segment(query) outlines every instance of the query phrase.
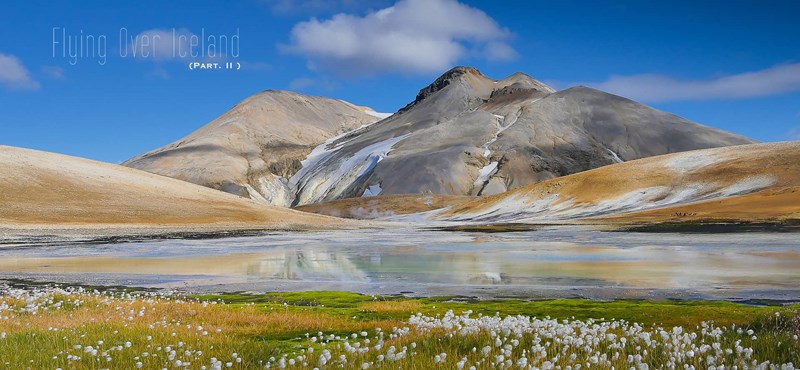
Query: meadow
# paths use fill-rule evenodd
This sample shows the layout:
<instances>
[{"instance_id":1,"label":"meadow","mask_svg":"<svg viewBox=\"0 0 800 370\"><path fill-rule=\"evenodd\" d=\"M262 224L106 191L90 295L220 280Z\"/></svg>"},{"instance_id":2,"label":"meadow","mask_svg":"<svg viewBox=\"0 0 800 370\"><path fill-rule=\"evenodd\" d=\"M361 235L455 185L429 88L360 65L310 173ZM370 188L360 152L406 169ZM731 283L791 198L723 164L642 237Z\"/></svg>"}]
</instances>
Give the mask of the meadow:
<instances>
[{"instance_id":1,"label":"meadow","mask_svg":"<svg viewBox=\"0 0 800 370\"><path fill-rule=\"evenodd\" d=\"M194 295L172 292L44 286L4 286L0 292L0 369L262 369L266 368L347 369L644 369L750 369L793 369L800 364L800 306L746 305L727 302L690 301L597 301L574 299L535 301L511 300L476 300L463 297L408 298L371 296L342 292L293 292L287 293Z\"/></svg>"}]
</instances>

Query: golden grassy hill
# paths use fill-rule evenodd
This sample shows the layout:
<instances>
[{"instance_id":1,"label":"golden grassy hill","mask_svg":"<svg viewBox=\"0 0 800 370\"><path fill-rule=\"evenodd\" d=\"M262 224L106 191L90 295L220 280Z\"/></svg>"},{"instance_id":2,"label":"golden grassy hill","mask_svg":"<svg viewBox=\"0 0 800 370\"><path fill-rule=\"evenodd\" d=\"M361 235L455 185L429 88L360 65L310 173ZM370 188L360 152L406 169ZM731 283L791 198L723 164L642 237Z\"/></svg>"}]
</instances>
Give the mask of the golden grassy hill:
<instances>
[{"instance_id":1,"label":"golden grassy hill","mask_svg":"<svg viewBox=\"0 0 800 370\"><path fill-rule=\"evenodd\" d=\"M786 209L787 199L797 204L797 193L783 188L800 186L800 142L785 142L734 146L685 152L652 157L608 166L546 181L512 191L463 203L438 216L443 219L491 222L522 222L577 219L625 214L701 202L706 216L714 214L720 217L724 211L727 217L756 217L755 212L746 213L744 208L757 206L760 210L758 217L774 217L793 213L795 208ZM641 217L651 217L655 220L678 210L665 210L640 213ZM700 208L688 207L696 210L690 212L700 214ZM739 197L753 193L751 197ZM712 201L730 199L723 202Z\"/></svg>"},{"instance_id":2,"label":"golden grassy hill","mask_svg":"<svg viewBox=\"0 0 800 370\"><path fill-rule=\"evenodd\" d=\"M52 153L5 146L0 147L0 227L19 228L57 227L74 228L131 227L207 227L236 229L315 228L339 225L347 221L260 204L247 199L197 185L117 165Z\"/></svg>"},{"instance_id":3,"label":"golden grassy hill","mask_svg":"<svg viewBox=\"0 0 800 370\"><path fill-rule=\"evenodd\" d=\"M614 216L592 219L606 223L648 223L671 222L761 222L782 221L800 219L800 187L793 186L765 190L750 194L663 208L630 213Z\"/></svg>"}]
</instances>

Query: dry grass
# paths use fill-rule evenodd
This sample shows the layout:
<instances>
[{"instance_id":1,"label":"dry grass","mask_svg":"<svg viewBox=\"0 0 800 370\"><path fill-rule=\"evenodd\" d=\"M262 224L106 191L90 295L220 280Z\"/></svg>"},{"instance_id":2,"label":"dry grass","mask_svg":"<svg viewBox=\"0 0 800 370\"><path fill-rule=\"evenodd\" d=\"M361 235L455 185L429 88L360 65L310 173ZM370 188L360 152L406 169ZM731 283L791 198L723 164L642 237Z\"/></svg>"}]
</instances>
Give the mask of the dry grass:
<instances>
[{"instance_id":1,"label":"dry grass","mask_svg":"<svg viewBox=\"0 0 800 370\"><path fill-rule=\"evenodd\" d=\"M517 301L453 302L437 299L381 299L345 293L319 292L262 295L238 295L204 296L208 301L185 300L178 297L164 298L141 295L110 295L87 293L32 294L20 299L0 294L0 368L48 368L78 369L135 368L153 369L189 367L213 369L212 358L219 360L220 368L263 369L269 361L274 369L279 367L280 358L285 355L288 368L312 367L358 369L366 362L373 368L452 369L463 357L481 369L496 368L493 358L506 350L493 344L500 338L484 331L468 335L453 335L453 330L416 328L408 318L417 312L433 316L450 309L459 312L474 310L487 316L520 314L540 317L547 316L584 320L588 317L619 318L625 320L642 320L647 328L651 323L670 322L693 331L700 321L719 319L718 325L736 324L755 331L759 342L733 332L721 339L726 347L741 338L756 350L757 358L786 362L797 359L797 313L790 308L759 307L707 302L688 303L619 301L606 303L577 300L530 302ZM514 357L524 357L520 350L536 345L533 335L511 336L506 333L501 337L505 344L520 340L512 352ZM378 359L392 352L390 346L407 353L407 358L397 361ZM631 344L615 364L622 367L626 353L641 352ZM319 358L327 350L332 354L328 366L320 365ZM665 365L654 349L650 367ZM369 351L358 353L347 346L359 344L371 347ZM448 357L437 364L434 357L446 352ZM548 357L556 355L564 348L555 346ZM241 302L232 304L215 303L222 299ZM488 345L491 349L490 357L480 352ZM293 367L287 362L302 357ZM346 363L339 360L339 355L347 357Z\"/></svg>"},{"instance_id":2,"label":"dry grass","mask_svg":"<svg viewBox=\"0 0 800 370\"><path fill-rule=\"evenodd\" d=\"M524 198L527 203L547 198L556 193L559 197L556 203L570 201L577 205L596 204L600 202L612 200L640 189L659 186L670 188L682 188L692 184L705 184L711 189L722 189L743 180L757 176L765 175L775 178L772 188L800 186L800 143L796 142L757 144L718 148L664 155L611 165L538 183L504 193L477 199L457 205L442 214L441 217L479 213L507 199L514 197ZM689 166L705 159L710 159L711 164L688 170L681 170L675 166L669 166L672 161L683 159Z\"/></svg>"},{"instance_id":3,"label":"dry grass","mask_svg":"<svg viewBox=\"0 0 800 370\"><path fill-rule=\"evenodd\" d=\"M422 302L415 300L402 300L398 301L376 301L363 304L359 306L360 310L384 314L393 314L414 312L421 310L424 306Z\"/></svg>"},{"instance_id":4,"label":"dry grass","mask_svg":"<svg viewBox=\"0 0 800 370\"><path fill-rule=\"evenodd\" d=\"M784 188L770 189L751 194L722 199L632 213L609 217L589 219L593 221L616 223L632 223L704 221L736 221L743 222L780 221L794 219L800 219L800 187L786 187Z\"/></svg>"},{"instance_id":5,"label":"dry grass","mask_svg":"<svg viewBox=\"0 0 800 370\"><path fill-rule=\"evenodd\" d=\"M285 228L297 225L312 227L342 225L342 220L259 204L253 201L219 191L121 166L56 154L18 148L0 146L0 210L0 225L29 227L61 225L72 228L107 226L154 226L159 227L192 226L209 226L234 229L251 228Z\"/></svg>"}]
</instances>

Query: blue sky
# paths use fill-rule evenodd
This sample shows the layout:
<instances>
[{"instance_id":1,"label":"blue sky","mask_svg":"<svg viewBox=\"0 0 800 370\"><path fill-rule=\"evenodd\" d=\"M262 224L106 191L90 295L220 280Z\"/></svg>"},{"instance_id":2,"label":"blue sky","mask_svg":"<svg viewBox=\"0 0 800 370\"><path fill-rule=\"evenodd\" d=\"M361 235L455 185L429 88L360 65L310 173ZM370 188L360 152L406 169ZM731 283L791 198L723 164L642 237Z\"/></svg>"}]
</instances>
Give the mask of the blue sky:
<instances>
[{"instance_id":1,"label":"blue sky","mask_svg":"<svg viewBox=\"0 0 800 370\"><path fill-rule=\"evenodd\" d=\"M421 0L382 1L262 0L220 1L52 2L11 0L0 4L0 144L26 147L115 162L174 141L205 124L250 95L268 89L285 89L339 98L389 113L411 101L419 90L453 65L471 65L496 80L520 70L561 89L580 83L613 92L701 123L743 134L762 141L800 140L800 3L793 1L776 2L700 1L561 1L557 2ZM199 53L202 48L187 44L193 35L215 36L218 53L223 55L221 37L239 36L236 53L229 42L225 55L191 57L175 55L176 45ZM72 58L64 48L62 35L94 44L95 48ZM241 63L240 70L189 70L191 62Z\"/></svg>"}]
</instances>

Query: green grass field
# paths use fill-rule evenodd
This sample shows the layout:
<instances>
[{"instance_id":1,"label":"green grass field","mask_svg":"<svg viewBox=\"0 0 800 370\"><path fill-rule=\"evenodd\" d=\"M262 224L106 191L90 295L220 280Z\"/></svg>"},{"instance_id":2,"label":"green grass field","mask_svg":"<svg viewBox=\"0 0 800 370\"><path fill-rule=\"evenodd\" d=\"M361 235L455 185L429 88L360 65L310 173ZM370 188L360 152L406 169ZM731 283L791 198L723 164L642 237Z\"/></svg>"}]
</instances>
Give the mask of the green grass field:
<instances>
[{"instance_id":1,"label":"green grass field","mask_svg":"<svg viewBox=\"0 0 800 370\"><path fill-rule=\"evenodd\" d=\"M742 368L792 363L800 365L800 320L797 306L752 306L723 302L677 302L621 301L605 302L571 299L539 301L502 300L478 301L443 298L412 299L368 296L342 292L295 292L258 295L230 294L165 297L148 293L39 288L6 289L0 297L0 368L19 369L165 369L184 368L196 369L329 368L445 369L462 368L653 368L708 368L712 365L736 365ZM466 311L472 311L469 319L459 317Z\"/></svg>"}]
</instances>

